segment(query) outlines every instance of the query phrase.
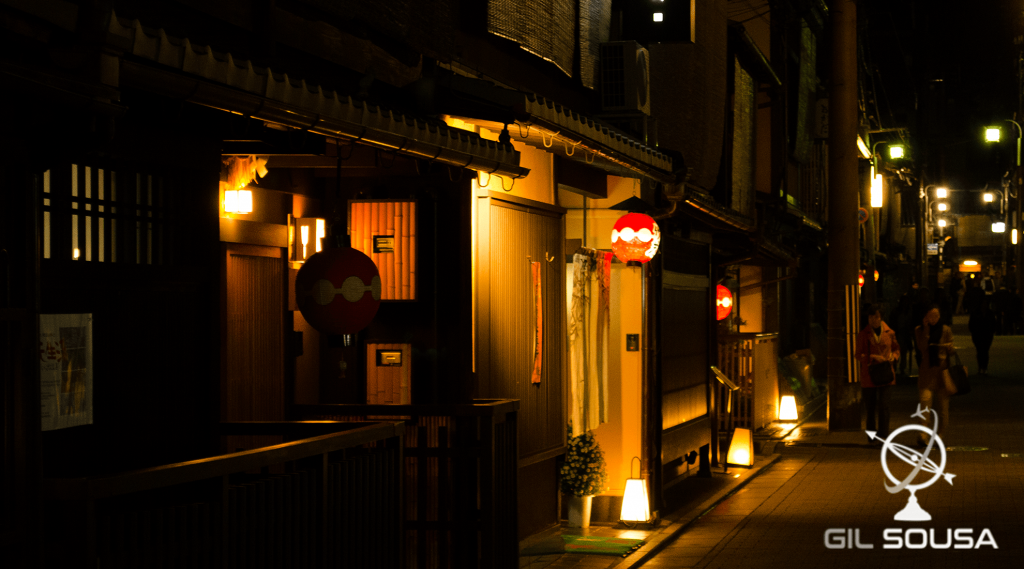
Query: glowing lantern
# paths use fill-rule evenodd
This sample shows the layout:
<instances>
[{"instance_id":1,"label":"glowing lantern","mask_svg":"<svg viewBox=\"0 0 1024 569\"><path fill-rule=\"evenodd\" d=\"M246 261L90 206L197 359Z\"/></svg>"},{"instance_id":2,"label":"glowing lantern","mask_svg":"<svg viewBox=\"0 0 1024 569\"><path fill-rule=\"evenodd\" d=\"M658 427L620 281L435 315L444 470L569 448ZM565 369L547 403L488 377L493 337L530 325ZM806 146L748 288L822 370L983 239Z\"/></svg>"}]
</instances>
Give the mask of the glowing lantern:
<instances>
[{"instance_id":1,"label":"glowing lantern","mask_svg":"<svg viewBox=\"0 0 1024 569\"><path fill-rule=\"evenodd\" d=\"M727 464L750 467L753 463L753 455L752 430L743 428L736 428L733 433L729 448L727 455Z\"/></svg>"},{"instance_id":2,"label":"glowing lantern","mask_svg":"<svg viewBox=\"0 0 1024 569\"><path fill-rule=\"evenodd\" d=\"M726 286L719 284L717 287L716 302L717 320L720 321L728 317L731 312L733 304L733 296L731 290Z\"/></svg>"},{"instance_id":3,"label":"glowing lantern","mask_svg":"<svg viewBox=\"0 0 1024 569\"><path fill-rule=\"evenodd\" d=\"M798 414L794 395L787 395L782 397L780 402L779 419L781 421L796 421L798 418Z\"/></svg>"},{"instance_id":4,"label":"glowing lantern","mask_svg":"<svg viewBox=\"0 0 1024 569\"><path fill-rule=\"evenodd\" d=\"M377 267L369 257L357 250L350 248L333 248L314 254L308 258L296 276L296 300L301 313L308 323L320 332L339 335L354 334L368 325L378 310L381 294L381 281Z\"/></svg>"},{"instance_id":5,"label":"glowing lantern","mask_svg":"<svg viewBox=\"0 0 1024 569\"><path fill-rule=\"evenodd\" d=\"M637 261L641 263L646 263L656 254L660 241L660 230L654 219L644 214L638 213L628 213L620 218L613 227L611 239L613 251L618 259L623 262Z\"/></svg>"},{"instance_id":6,"label":"glowing lantern","mask_svg":"<svg viewBox=\"0 0 1024 569\"><path fill-rule=\"evenodd\" d=\"M878 281L880 277L880 274L878 270L874 270L874 281Z\"/></svg>"},{"instance_id":7,"label":"glowing lantern","mask_svg":"<svg viewBox=\"0 0 1024 569\"><path fill-rule=\"evenodd\" d=\"M863 288L865 281L863 273L858 274L858 285Z\"/></svg>"},{"instance_id":8,"label":"glowing lantern","mask_svg":"<svg viewBox=\"0 0 1024 569\"><path fill-rule=\"evenodd\" d=\"M630 478L627 478L620 515L620 521L627 523L648 523L651 518L646 481L640 477L636 478L632 478L632 460ZM639 457L634 457L633 461L639 461Z\"/></svg>"}]
</instances>

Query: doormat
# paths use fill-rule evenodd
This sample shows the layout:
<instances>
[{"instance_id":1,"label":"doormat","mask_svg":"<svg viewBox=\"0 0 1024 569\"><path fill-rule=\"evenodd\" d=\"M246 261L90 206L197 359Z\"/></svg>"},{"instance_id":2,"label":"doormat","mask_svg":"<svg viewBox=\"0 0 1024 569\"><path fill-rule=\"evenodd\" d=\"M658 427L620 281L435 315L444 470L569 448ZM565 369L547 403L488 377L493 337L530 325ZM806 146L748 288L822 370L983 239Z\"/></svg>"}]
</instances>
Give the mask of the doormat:
<instances>
[{"instance_id":1,"label":"doormat","mask_svg":"<svg viewBox=\"0 0 1024 569\"><path fill-rule=\"evenodd\" d=\"M625 557L639 548L644 544L644 540L612 537L561 535L565 543L565 552L570 553L613 555Z\"/></svg>"},{"instance_id":2,"label":"doormat","mask_svg":"<svg viewBox=\"0 0 1024 569\"><path fill-rule=\"evenodd\" d=\"M520 556L533 556L568 553L614 555L625 557L642 546L645 542L639 539L631 539L611 537L567 535L550 537L524 548L520 552Z\"/></svg>"}]
</instances>

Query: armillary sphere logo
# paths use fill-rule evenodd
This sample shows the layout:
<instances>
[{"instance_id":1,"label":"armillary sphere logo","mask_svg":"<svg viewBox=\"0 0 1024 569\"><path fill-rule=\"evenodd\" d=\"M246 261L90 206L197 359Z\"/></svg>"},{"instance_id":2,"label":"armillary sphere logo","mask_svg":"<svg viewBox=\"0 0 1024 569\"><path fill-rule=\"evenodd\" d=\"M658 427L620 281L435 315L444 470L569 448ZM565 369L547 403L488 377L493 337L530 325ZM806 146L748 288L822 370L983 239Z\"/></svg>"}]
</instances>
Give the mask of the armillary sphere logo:
<instances>
[{"instance_id":1,"label":"armillary sphere logo","mask_svg":"<svg viewBox=\"0 0 1024 569\"><path fill-rule=\"evenodd\" d=\"M943 476L950 485L955 475L944 471L947 458L945 446L941 438L937 435L938 415L927 407L923 408L918 404L917 411L912 417L926 420L923 413L929 412L934 420L934 428L929 428L923 425L910 424L897 428L885 439L881 454L881 465L886 476L894 485L884 485L889 493L895 494L905 489L910 492L908 504L893 517L897 521L931 521L931 515L921 508L915 495L916 491L930 486ZM919 452L905 445L893 442L899 434L908 431L919 431L930 436L924 451ZM898 480L889 469L887 462L887 453L891 453L902 461L914 467L904 480ZM921 471L932 474L926 481L916 484L912 483ZM929 458L929 454L936 445L939 451L940 459L938 464ZM865 431L871 439L875 439L876 431Z\"/></svg>"}]
</instances>

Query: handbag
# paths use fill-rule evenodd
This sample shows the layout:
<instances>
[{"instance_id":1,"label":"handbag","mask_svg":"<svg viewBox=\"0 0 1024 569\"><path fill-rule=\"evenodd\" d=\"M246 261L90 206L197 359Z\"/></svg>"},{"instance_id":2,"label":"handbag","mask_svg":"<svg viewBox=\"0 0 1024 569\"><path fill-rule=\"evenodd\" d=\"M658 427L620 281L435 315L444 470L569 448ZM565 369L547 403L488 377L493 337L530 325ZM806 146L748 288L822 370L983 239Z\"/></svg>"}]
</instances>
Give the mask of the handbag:
<instances>
[{"instance_id":1,"label":"handbag","mask_svg":"<svg viewBox=\"0 0 1024 569\"><path fill-rule=\"evenodd\" d=\"M968 379L968 372L967 367L963 365L957 353L955 352L948 357L949 366L943 373L945 386L950 395L963 395L971 392L971 386Z\"/></svg>"},{"instance_id":2,"label":"handbag","mask_svg":"<svg viewBox=\"0 0 1024 569\"><path fill-rule=\"evenodd\" d=\"M882 386L894 383L895 377L892 364L887 361L869 365L868 371L872 382L875 386Z\"/></svg>"}]
</instances>

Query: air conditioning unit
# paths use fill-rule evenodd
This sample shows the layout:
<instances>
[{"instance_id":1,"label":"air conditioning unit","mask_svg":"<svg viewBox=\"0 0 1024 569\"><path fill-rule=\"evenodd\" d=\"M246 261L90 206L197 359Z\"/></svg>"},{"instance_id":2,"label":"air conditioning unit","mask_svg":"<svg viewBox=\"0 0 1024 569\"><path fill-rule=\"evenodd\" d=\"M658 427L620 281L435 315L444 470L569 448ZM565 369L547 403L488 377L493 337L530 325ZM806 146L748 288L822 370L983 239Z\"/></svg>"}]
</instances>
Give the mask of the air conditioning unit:
<instances>
[{"instance_id":1,"label":"air conditioning unit","mask_svg":"<svg viewBox=\"0 0 1024 569\"><path fill-rule=\"evenodd\" d=\"M599 64L602 112L639 112L650 116L649 69L649 52L634 41L620 41L601 44Z\"/></svg>"}]
</instances>

